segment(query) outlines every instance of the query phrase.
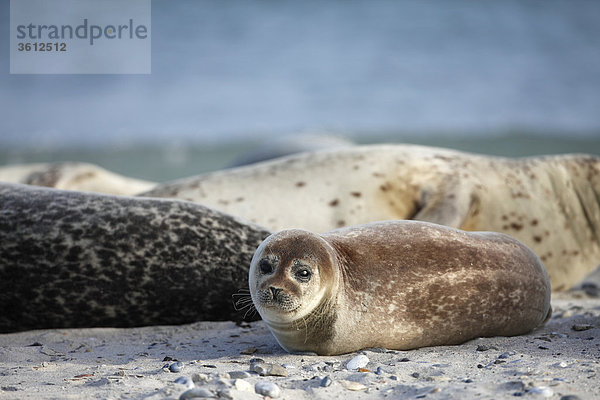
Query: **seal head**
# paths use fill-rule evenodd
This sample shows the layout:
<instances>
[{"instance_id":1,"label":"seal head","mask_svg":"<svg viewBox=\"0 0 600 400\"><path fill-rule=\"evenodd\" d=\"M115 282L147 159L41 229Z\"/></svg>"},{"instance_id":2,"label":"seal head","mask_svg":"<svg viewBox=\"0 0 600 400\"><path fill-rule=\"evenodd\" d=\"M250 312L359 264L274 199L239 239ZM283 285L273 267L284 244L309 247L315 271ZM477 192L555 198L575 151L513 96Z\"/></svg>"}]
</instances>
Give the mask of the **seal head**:
<instances>
[{"instance_id":1,"label":"seal head","mask_svg":"<svg viewBox=\"0 0 600 400\"><path fill-rule=\"evenodd\" d=\"M263 242L253 257L249 273L249 285L253 302L258 311L278 340L281 346L289 351L300 350L295 346L290 346L291 335L286 332L298 330L293 327L318 327L335 315L332 308L335 289L339 281L339 270L337 264L335 250L319 235L307 231L294 229L284 231ZM323 330L307 329L302 341L306 343L320 340L319 333Z\"/></svg>"}]
</instances>

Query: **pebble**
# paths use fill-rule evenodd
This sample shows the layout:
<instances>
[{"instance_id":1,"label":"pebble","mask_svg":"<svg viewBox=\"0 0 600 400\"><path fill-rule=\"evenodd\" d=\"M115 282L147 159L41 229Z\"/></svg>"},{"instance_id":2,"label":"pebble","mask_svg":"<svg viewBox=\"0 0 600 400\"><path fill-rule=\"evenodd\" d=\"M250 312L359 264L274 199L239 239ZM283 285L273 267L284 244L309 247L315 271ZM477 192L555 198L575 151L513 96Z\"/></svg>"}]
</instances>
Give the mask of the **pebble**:
<instances>
[{"instance_id":1,"label":"pebble","mask_svg":"<svg viewBox=\"0 0 600 400\"><path fill-rule=\"evenodd\" d=\"M540 386L538 387L534 387L528 390L528 393L536 395L539 395L543 397L552 397L554 393L553 390L548 387L544 386Z\"/></svg>"},{"instance_id":2,"label":"pebble","mask_svg":"<svg viewBox=\"0 0 600 400\"><path fill-rule=\"evenodd\" d=\"M180 384L186 386L187 389L190 389L194 387L195 386L193 380L187 377L182 376L175 379L174 383Z\"/></svg>"},{"instance_id":3,"label":"pebble","mask_svg":"<svg viewBox=\"0 0 600 400\"><path fill-rule=\"evenodd\" d=\"M333 382L331 378L329 376L325 376L322 380L321 378L320 385L322 387L329 387L332 383Z\"/></svg>"},{"instance_id":4,"label":"pebble","mask_svg":"<svg viewBox=\"0 0 600 400\"><path fill-rule=\"evenodd\" d=\"M241 351L240 354L245 355L250 355L255 353L259 350L255 347L250 347Z\"/></svg>"},{"instance_id":5,"label":"pebble","mask_svg":"<svg viewBox=\"0 0 600 400\"><path fill-rule=\"evenodd\" d=\"M254 388L253 388L252 384L242 379L235 379L234 384L235 389L239 391L243 391L254 392Z\"/></svg>"},{"instance_id":6,"label":"pebble","mask_svg":"<svg viewBox=\"0 0 600 400\"><path fill-rule=\"evenodd\" d=\"M245 379L250 377L251 376L248 372L244 371L232 371L230 372L229 373L229 377L232 379Z\"/></svg>"},{"instance_id":7,"label":"pebble","mask_svg":"<svg viewBox=\"0 0 600 400\"><path fill-rule=\"evenodd\" d=\"M353 358L347 362L346 366L347 370L356 370L360 368L364 368L369 362L369 358L366 356L361 354Z\"/></svg>"},{"instance_id":8,"label":"pebble","mask_svg":"<svg viewBox=\"0 0 600 400\"><path fill-rule=\"evenodd\" d=\"M192 375L192 381L195 383L208 383L210 380L209 376L205 375L207 374L201 374L197 373Z\"/></svg>"},{"instance_id":9,"label":"pebble","mask_svg":"<svg viewBox=\"0 0 600 400\"><path fill-rule=\"evenodd\" d=\"M478 345L476 349L476 351L481 351L479 352L487 351L491 349L496 350L498 350L499 349L495 346L491 345Z\"/></svg>"},{"instance_id":10,"label":"pebble","mask_svg":"<svg viewBox=\"0 0 600 400\"><path fill-rule=\"evenodd\" d=\"M568 363L564 361L562 361L560 362L552 365L555 367L560 368L566 368L568 367Z\"/></svg>"},{"instance_id":11,"label":"pebble","mask_svg":"<svg viewBox=\"0 0 600 400\"><path fill-rule=\"evenodd\" d=\"M256 383L254 388L256 393L273 398L277 398L281 395L281 391L279 387L274 383L266 381L260 381Z\"/></svg>"},{"instance_id":12,"label":"pebble","mask_svg":"<svg viewBox=\"0 0 600 400\"><path fill-rule=\"evenodd\" d=\"M582 399L578 396L574 395L565 395L560 398L560 400L580 400Z\"/></svg>"},{"instance_id":13,"label":"pebble","mask_svg":"<svg viewBox=\"0 0 600 400\"><path fill-rule=\"evenodd\" d=\"M283 367L281 365L269 363L260 363L256 364L251 364L250 370L257 373L262 376L276 376L287 377L288 375L287 370Z\"/></svg>"},{"instance_id":14,"label":"pebble","mask_svg":"<svg viewBox=\"0 0 600 400\"><path fill-rule=\"evenodd\" d=\"M572 326L572 329L576 331L585 331L593 328L593 326L588 324L576 324Z\"/></svg>"},{"instance_id":15,"label":"pebble","mask_svg":"<svg viewBox=\"0 0 600 400\"><path fill-rule=\"evenodd\" d=\"M375 372L377 375L381 375L385 373L385 371L382 367L378 367L376 370L376 372Z\"/></svg>"},{"instance_id":16,"label":"pebble","mask_svg":"<svg viewBox=\"0 0 600 400\"><path fill-rule=\"evenodd\" d=\"M368 388L366 386L358 382L351 381L345 380L341 380L340 383L345 389L353 391L360 391L365 390Z\"/></svg>"},{"instance_id":17,"label":"pebble","mask_svg":"<svg viewBox=\"0 0 600 400\"><path fill-rule=\"evenodd\" d=\"M506 359L512 356L513 355L515 354L510 352L509 352L505 352L501 354L498 357L498 359Z\"/></svg>"},{"instance_id":18,"label":"pebble","mask_svg":"<svg viewBox=\"0 0 600 400\"><path fill-rule=\"evenodd\" d=\"M188 390L184 392L180 395L179 400L183 400L195 398L214 398L217 396L207 389L203 388L194 388Z\"/></svg>"},{"instance_id":19,"label":"pebble","mask_svg":"<svg viewBox=\"0 0 600 400\"><path fill-rule=\"evenodd\" d=\"M184 367L184 365L182 362L178 361L179 362L172 363L169 367L170 372L176 373L182 371Z\"/></svg>"}]
</instances>

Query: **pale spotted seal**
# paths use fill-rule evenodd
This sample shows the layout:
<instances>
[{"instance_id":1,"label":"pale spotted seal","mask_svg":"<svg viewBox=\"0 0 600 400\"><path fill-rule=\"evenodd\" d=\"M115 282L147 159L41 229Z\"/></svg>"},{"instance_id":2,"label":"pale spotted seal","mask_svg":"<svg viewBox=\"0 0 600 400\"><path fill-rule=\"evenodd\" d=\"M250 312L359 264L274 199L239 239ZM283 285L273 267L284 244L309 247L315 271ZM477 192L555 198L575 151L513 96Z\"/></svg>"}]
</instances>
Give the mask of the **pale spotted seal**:
<instances>
[{"instance_id":1,"label":"pale spotted seal","mask_svg":"<svg viewBox=\"0 0 600 400\"><path fill-rule=\"evenodd\" d=\"M404 350L427 346L458 344L477 337L517 335L532 331L550 317L550 284L542 262L530 249L507 235L487 232L470 233L438 225L415 221L389 221L335 230L321 235L301 230L285 230L269 236L259 247L252 260L249 275L250 293L257 310L283 348L291 352L311 351L321 355L346 353L370 347Z\"/></svg>"},{"instance_id":2,"label":"pale spotted seal","mask_svg":"<svg viewBox=\"0 0 600 400\"><path fill-rule=\"evenodd\" d=\"M59 190L14 184L0 184L0 332L33 329L105 326L128 327L133 326L187 323L200 320L239 320L243 316L233 307L231 294L247 286L248 269L254 250L270 232L255 225L193 203L179 201L112 196Z\"/></svg>"},{"instance_id":3,"label":"pale spotted seal","mask_svg":"<svg viewBox=\"0 0 600 400\"><path fill-rule=\"evenodd\" d=\"M0 182L27 184L66 190L73 190L124 195L132 195L150 189L155 186L154 182L127 177L112 172L93 164L78 162L60 162L56 163L48 163L13 165L0 167Z\"/></svg>"},{"instance_id":4,"label":"pale spotted seal","mask_svg":"<svg viewBox=\"0 0 600 400\"><path fill-rule=\"evenodd\" d=\"M199 176L159 185L143 195L154 197L170 197L191 200L253 221L274 231L289 228L300 228L320 232L343 226L393 219L416 219L468 230L504 232L516 238L534 250L546 265L554 290L566 290L579 282L600 263L600 158L586 155L547 156L516 159L475 155L455 151L411 145L373 145L295 155L279 160Z\"/></svg>"}]
</instances>

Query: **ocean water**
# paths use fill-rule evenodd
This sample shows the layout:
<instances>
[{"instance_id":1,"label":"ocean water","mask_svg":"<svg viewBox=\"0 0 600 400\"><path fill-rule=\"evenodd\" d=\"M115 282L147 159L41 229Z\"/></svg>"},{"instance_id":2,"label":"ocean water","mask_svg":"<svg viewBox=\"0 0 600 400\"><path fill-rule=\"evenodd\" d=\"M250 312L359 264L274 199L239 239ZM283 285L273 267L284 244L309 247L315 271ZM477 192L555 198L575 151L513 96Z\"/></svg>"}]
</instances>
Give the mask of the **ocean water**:
<instances>
[{"instance_id":1,"label":"ocean water","mask_svg":"<svg viewBox=\"0 0 600 400\"><path fill-rule=\"evenodd\" d=\"M240 154L269 139L304 132L326 132L348 137L357 142L393 141L422 143L511 156L577 151L597 154L600 137L600 1L512 0L492 2L431 0L427 1L363 0L291 1L152 0L152 75L12 75L8 74L8 34L0 36L0 108L0 163L81 159L140 176L165 179L191 171L196 173L229 165ZM9 26L9 0L0 1L0 25Z\"/></svg>"}]
</instances>

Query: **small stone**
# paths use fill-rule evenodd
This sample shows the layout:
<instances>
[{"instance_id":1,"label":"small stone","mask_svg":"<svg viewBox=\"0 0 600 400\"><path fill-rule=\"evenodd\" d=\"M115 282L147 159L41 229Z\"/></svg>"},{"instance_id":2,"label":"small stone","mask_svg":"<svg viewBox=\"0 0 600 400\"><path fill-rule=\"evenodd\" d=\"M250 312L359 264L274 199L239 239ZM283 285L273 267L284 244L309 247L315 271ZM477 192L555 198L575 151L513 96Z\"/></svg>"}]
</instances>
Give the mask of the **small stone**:
<instances>
[{"instance_id":1,"label":"small stone","mask_svg":"<svg viewBox=\"0 0 600 400\"><path fill-rule=\"evenodd\" d=\"M473 381L473 380L469 378L469 379L464 380L463 382L466 383L472 383Z\"/></svg>"},{"instance_id":2,"label":"small stone","mask_svg":"<svg viewBox=\"0 0 600 400\"><path fill-rule=\"evenodd\" d=\"M277 398L281 395L281 391L279 387L274 383L266 381L260 381L256 383L254 388L256 393L273 398Z\"/></svg>"},{"instance_id":3,"label":"small stone","mask_svg":"<svg viewBox=\"0 0 600 400\"><path fill-rule=\"evenodd\" d=\"M382 375L384 372L385 374L385 372L382 367L379 367L377 368L375 373L378 375Z\"/></svg>"},{"instance_id":4,"label":"small stone","mask_svg":"<svg viewBox=\"0 0 600 400\"><path fill-rule=\"evenodd\" d=\"M184 392L180 395L179 400L183 400L195 398L215 398L216 396L212 392L205 388L193 388Z\"/></svg>"},{"instance_id":5,"label":"small stone","mask_svg":"<svg viewBox=\"0 0 600 400\"><path fill-rule=\"evenodd\" d=\"M269 365L268 374L270 376L274 376L287 377L288 373L286 369L282 366L278 364L271 364Z\"/></svg>"},{"instance_id":6,"label":"small stone","mask_svg":"<svg viewBox=\"0 0 600 400\"><path fill-rule=\"evenodd\" d=\"M258 363L264 363L265 361L264 359L258 358L253 358L249 360L250 365L251 364Z\"/></svg>"},{"instance_id":7,"label":"small stone","mask_svg":"<svg viewBox=\"0 0 600 400\"><path fill-rule=\"evenodd\" d=\"M580 400L582 399L578 396L574 395L565 395L560 398L560 400Z\"/></svg>"},{"instance_id":8,"label":"small stone","mask_svg":"<svg viewBox=\"0 0 600 400\"><path fill-rule=\"evenodd\" d=\"M498 357L498 359L506 359L513 355L515 355L509 352L505 352L501 354Z\"/></svg>"},{"instance_id":9,"label":"small stone","mask_svg":"<svg viewBox=\"0 0 600 400\"><path fill-rule=\"evenodd\" d=\"M419 378L420 376L421 375L417 372L415 372L410 375L410 376L414 378Z\"/></svg>"},{"instance_id":10,"label":"small stone","mask_svg":"<svg viewBox=\"0 0 600 400\"><path fill-rule=\"evenodd\" d=\"M242 379L235 379L234 384L235 389L239 391L255 392L253 387L252 384Z\"/></svg>"},{"instance_id":11,"label":"small stone","mask_svg":"<svg viewBox=\"0 0 600 400\"><path fill-rule=\"evenodd\" d=\"M232 393L231 389L227 388L226 389L222 389L217 391L217 397L221 399L223 399L234 400L235 398L233 394Z\"/></svg>"},{"instance_id":12,"label":"small stone","mask_svg":"<svg viewBox=\"0 0 600 400\"><path fill-rule=\"evenodd\" d=\"M186 386L187 389L190 389L194 387L195 386L193 380L187 377L182 376L175 379L174 383L180 384Z\"/></svg>"},{"instance_id":13,"label":"small stone","mask_svg":"<svg viewBox=\"0 0 600 400\"><path fill-rule=\"evenodd\" d=\"M245 379L250 377L251 376L248 372L244 371L232 371L230 372L229 373L229 377L232 379Z\"/></svg>"},{"instance_id":14,"label":"small stone","mask_svg":"<svg viewBox=\"0 0 600 400\"><path fill-rule=\"evenodd\" d=\"M176 361L178 360L174 360L172 357L168 356L165 356L163 360L161 361L165 362L172 361Z\"/></svg>"},{"instance_id":15,"label":"small stone","mask_svg":"<svg viewBox=\"0 0 600 400\"><path fill-rule=\"evenodd\" d=\"M568 363L564 361L562 361L560 362L552 365L555 367L560 368L566 368L568 367Z\"/></svg>"},{"instance_id":16,"label":"small stone","mask_svg":"<svg viewBox=\"0 0 600 400\"><path fill-rule=\"evenodd\" d=\"M262 376L280 376L284 377L288 376L287 370L283 367L281 365L269 363L258 363L251 365L250 370L257 373Z\"/></svg>"},{"instance_id":17,"label":"small stone","mask_svg":"<svg viewBox=\"0 0 600 400\"><path fill-rule=\"evenodd\" d=\"M202 384L207 383L211 380L210 379L206 374L199 374L197 373L192 375L192 381L197 384L199 383Z\"/></svg>"},{"instance_id":18,"label":"small stone","mask_svg":"<svg viewBox=\"0 0 600 400\"><path fill-rule=\"evenodd\" d=\"M183 370L184 369L184 365L182 362L178 361L179 362L172 363L169 367L170 372L177 373Z\"/></svg>"},{"instance_id":19,"label":"small stone","mask_svg":"<svg viewBox=\"0 0 600 400\"><path fill-rule=\"evenodd\" d=\"M498 359L494 361L494 364L499 364L506 363L506 361L504 360Z\"/></svg>"},{"instance_id":20,"label":"small stone","mask_svg":"<svg viewBox=\"0 0 600 400\"><path fill-rule=\"evenodd\" d=\"M250 355L255 353L259 350L255 347L250 347L241 351L240 354L245 355Z\"/></svg>"},{"instance_id":21,"label":"small stone","mask_svg":"<svg viewBox=\"0 0 600 400\"><path fill-rule=\"evenodd\" d=\"M349 370L357 370L360 368L364 368L369 362L369 358L366 356L361 354L353 358L347 362L346 367Z\"/></svg>"},{"instance_id":22,"label":"small stone","mask_svg":"<svg viewBox=\"0 0 600 400\"><path fill-rule=\"evenodd\" d=\"M411 361L407 358L403 358L398 361L400 362L407 362Z\"/></svg>"},{"instance_id":23,"label":"small stone","mask_svg":"<svg viewBox=\"0 0 600 400\"><path fill-rule=\"evenodd\" d=\"M487 351L491 349L497 350L499 349L495 346L487 345L478 345L476 349L476 351L481 351L479 352Z\"/></svg>"},{"instance_id":24,"label":"small stone","mask_svg":"<svg viewBox=\"0 0 600 400\"><path fill-rule=\"evenodd\" d=\"M529 388L528 393L541 396L544 397L552 397L554 393L553 390L548 387L544 386L541 386L537 387Z\"/></svg>"},{"instance_id":25,"label":"small stone","mask_svg":"<svg viewBox=\"0 0 600 400\"><path fill-rule=\"evenodd\" d=\"M585 331L593 328L593 326L589 324L576 324L572 326L572 329L575 331Z\"/></svg>"},{"instance_id":26,"label":"small stone","mask_svg":"<svg viewBox=\"0 0 600 400\"><path fill-rule=\"evenodd\" d=\"M358 382L351 381L345 380L339 380L340 384L346 389L352 391L362 391L367 389L368 388L364 385Z\"/></svg>"},{"instance_id":27,"label":"small stone","mask_svg":"<svg viewBox=\"0 0 600 400\"><path fill-rule=\"evenodd\" d=\"M333 382L331 378L329 376L325 376L322 380L321 378L320 385L322 387L329 387L332 383Z\"/></svg>"}]
</instances>

